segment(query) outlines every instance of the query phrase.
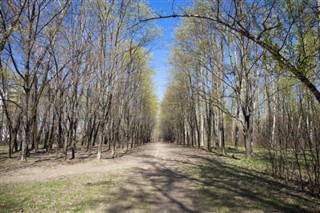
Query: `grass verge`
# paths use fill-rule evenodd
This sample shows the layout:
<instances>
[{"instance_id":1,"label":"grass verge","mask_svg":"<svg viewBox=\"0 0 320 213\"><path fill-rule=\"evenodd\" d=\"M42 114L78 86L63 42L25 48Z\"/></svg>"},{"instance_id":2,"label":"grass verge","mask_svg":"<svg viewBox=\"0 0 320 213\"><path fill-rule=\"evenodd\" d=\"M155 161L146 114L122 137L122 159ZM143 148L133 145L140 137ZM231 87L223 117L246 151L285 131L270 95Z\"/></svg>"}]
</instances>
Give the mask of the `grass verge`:
<instances>
[{"instance_id":1,"label":"grass verge","mask_svg":"<svg viewBox=\"0 0 320 213\"><path fill-rule=\"evenodd\" d=\"M97 205L101 202L107 203L112 202L111 191L119 185L121 181L120 177L116 175L110 175L97 174L93 175L87 175L68 177L61 177L57 179L34 183L4 184L0 185L0 206L1 212L82 212L97 208Z\"/></svg>"},{"instance_id":2,"label":"grass verge","mask_svg":"<svg viewBox=\"0 0 320 213\"><path fill-rule=\"evenodd\" d=\"M184 170L183 175L193 180L196 185L189 193L194 207L202 212L320 212L320 200L308 194L300 192L289 186L261 172L257 169L260 165L253 161L231 159L230 157L220 157L218 158L204 158L195 165L189 166ZM244 165L249 163L253 166Z\"/></svg>"}]
</instances>

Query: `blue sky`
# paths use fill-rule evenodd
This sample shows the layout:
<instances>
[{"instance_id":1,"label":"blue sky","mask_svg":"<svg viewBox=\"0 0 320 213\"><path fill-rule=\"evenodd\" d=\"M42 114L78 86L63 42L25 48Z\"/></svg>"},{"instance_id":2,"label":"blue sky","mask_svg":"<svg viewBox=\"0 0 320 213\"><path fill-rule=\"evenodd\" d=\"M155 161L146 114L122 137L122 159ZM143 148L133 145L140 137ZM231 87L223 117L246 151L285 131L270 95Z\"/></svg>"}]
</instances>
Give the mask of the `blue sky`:
<instances>
[{"instance_id":1,"label":"blue sky","mask_svg":"<svg viewBox=\"0 0 320 213\"><path fill-rule=\"evenodd\" d=\"M169 78L169 74L170 68L169 64L170 53L170 49L172 45L174 36L174 31L175 27L177 27L179 23L179 19L175 18L170 19L162 19L156 20L157 25L162 29L162 35L153 43L152 54L152 59L150 63L151 67L155 70L154 80L155 84L155 92L158 98L158 101L161 101L167 85ZM168 15L172 14L172 0L149 0L149 5L151 9L159 14L164 15ZM191 0L175 0L175 6L183 6L188 4L190 5Z\"/></svg>"}]
</instances>

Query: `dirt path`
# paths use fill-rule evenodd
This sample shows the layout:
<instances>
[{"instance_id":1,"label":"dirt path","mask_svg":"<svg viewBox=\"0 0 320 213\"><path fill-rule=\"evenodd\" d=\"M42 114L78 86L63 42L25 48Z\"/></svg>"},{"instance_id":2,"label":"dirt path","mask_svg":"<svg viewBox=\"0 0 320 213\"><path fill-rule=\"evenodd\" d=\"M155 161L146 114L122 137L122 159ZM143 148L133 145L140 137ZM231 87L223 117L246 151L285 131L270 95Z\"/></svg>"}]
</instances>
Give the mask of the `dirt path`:
<instances>
[{"instance_id":1,"label":"dirt path","mask_svg":"<svg viewBox=\"0 0 320 213\"><path fill-rule=\"evenodd\" d=\"M104 173L122 171L127 171L134 168L144 169L148 169L155 165L172 160L171 166L179 167L179 165L175 165L174 161L188 161L188 159L184 156L177 155L176 153L188 151L195 151L191 149L166 143L148 143L150 144L135 148L129 153L117 158L112 159L92 160L75 164L59 164L61 163L52 161L48 162L40 163L24 168L19 168L8 171L0 171L0 183L12 183L41 181L62 176L77 175L100 172ZM204 155L207 152L203 152Z\"/></svg>"},{"instance_id":2,"label":"dirt path","mask_svg":"<svg viewBox=\"0 0 320 213\"><path fill-rule=\"evenodd\" d=\"M65 176L88 174L104 174L113 173L121 176L123 181L106 197L112 197L112 202L105 200L96 200L97 208L92 212L307 212L316 212L320 209L314 206L319 206L319 200L311 200L303 195L287 189L285 186L258 173L249 171L221 161L216 155L197 149L188 148L171 144L158 142L148 144L134 149L125 155L115 159L108 159L99 161L93 160L72 165L57 165L53 164L49 167L37 166L14 170L0 173L0 183L16 183L30 181L38 181Z\"/></svg>"},{"instance_id":3,"label":"dirt path","mask_svg":"<svg viewBox=\"0 0 320 213\"><path fill-rule=\"evenodd\" d=\"M146 202L150 208L145 212L199 212L199 210L195 209L192 198L189 195L192 185L192 179L185 178L183 175L183 170L187 168L185 167L187 164L191 164L198 159L188 157L195 154L199 157L214 157L206 152L165 143L153 143L145 146L143 151L138 152L128 157L127 161L133 158L136 165L132 164L126 181L126 185L120 187L114 195L118 197L116 205L112 205L111 207L105 208L100 212L122 212L128 210L136 212L134 207L132 207L132 202L128 203L124 197L130 197L130 199Z\"/></svg>"},{"instance_id":4,"label":"dirt path","mask_svg":"<svg viewBox=\"0 0 320 213\"><path fill-rule=\"evenodd\" d=\"M110 207L104 205L100 206L96 211L109 212L114 212L125 211L132 202L127 202L124 198L130 195L134 200L136 195L142 199L146 199L146 202L153 203L151 212L197 212L193 209L191 199L186 199L186 195L188 188L184 187L192 180L185 181L177 175L183 167L184 163L189 163L197 159L189 159L187 155L181 154L189 154L208 155L206 152L166 143L149 143L149 144L136 148L130 153L118 158L102 160L92 160L88 162L71 165L51 164L44 166L32 166L27 168L17 169L7 172L0 172L0 184L7 183L32 182L37 181L42 181L63 176L87 174L88 173L116 173L126 177L126 185L120 187L117 191L115 196L119 197L117 204Z\"/></svg>"}]
</instances>

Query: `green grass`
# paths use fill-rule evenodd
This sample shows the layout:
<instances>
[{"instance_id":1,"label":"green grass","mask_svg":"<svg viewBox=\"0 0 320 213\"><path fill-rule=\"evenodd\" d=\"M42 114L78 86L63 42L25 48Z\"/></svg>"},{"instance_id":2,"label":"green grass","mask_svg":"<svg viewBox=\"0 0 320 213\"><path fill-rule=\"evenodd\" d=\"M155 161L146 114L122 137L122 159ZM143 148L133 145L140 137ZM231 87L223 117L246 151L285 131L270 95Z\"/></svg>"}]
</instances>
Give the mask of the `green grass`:
<instances>
[{"instance_id":1,"label":"green grass","mask_svg":"<svg viewBox=\"0 0 320 213\"><path fill-rule=\"evenodd\" d=\"M253 153L253 157L249 159L246 159L245 152L245 148L243 147L239 147L237 151L233 146L230 146L226 148L226 155L229 159L229 162L233 162L233 164L235 164L239 166L244 167L248 169L265 170L269 167L268 166L267 160L268 154L267 150L260 148L255 148ZM236 160L232 159L232 154L234 157L239 160Z\"/></svg>"},{"instance_id":2,"label":"green grass","mask_svg":"<svg viewBox=\"0 0 320 213\"><path fill-rule=\"evenodd\" d=\"M137 182L130 183L128 180L116 173L112 174L100 174L82 175L63 177L36 183L0 184L0 212L86 212L90 211L109 212L121 212L132 209L136 212L149 212L152 204L153 190L147 191L141 189L141 185L146 184L144 180L140 180Z\"/></svg>"},{"instance_id":3,"label":"green grass","mask_svg":"<svg viewBox=\"0 0 320 213\"><path fill-rule=\"evenodd\" d=\"M210 152L214 153L220 157L221 158L228 162L232 162L232 164L249 169L260 170L264 170L268 169L268 164L267 160L268 154L267 150L266 150L262 148L254 148L254 150L252 158L248 159L246 157L245 151L245 147L238 147L237 151L233 145L227 145L225 149L225 153L223 156L219 150L212 149ZM200 148L206 151L208 151L208 150L204 148Z\"/></svg>"},{"instance_id":4,"label":"green grass","mask_svg":"<svg viewBox=\"0 0 320 213\"><path fill-rule=\"evenodd\" d=\"M306 180L308 172L309 173L313 174L313 171L309 169L313 167L311 166L316 163L312 156L310 152L303 153L302 150L296 157L293 149L282 150L282 154L279 150L271 150L272 157L268 150L263 148L254 148L253 153L253 157L249 159L246 159L245 154L245 148L240 146L238 150L236 150L233 145L226 148L226 162L233 162L231 163L244 168L251 169L259 171L266 171L271 174L274 170L276 165L276 170L278 171L280 165L288 169L289 173L275 174L284 177L284 175L292 175L286 177L293 181L297 181L298 176L299 178L299 173L297 161L298 159L302 175ZM277 162L277 164L272 164L271 159L273 162ZM233 156L238 160L234 161ZM280 157L283 157L281 162Z\"/></svg>"},{"instance_id":5,"label":"green grass","mask_svg":"<svg viewBox=\"0 0 320 213\"><path fill-rule=\"evenodd\" d=\"M5 154L3 153L8 153L8 145L5 145L1 144L0 147L0 153Z\"/></svg>"},{"instance_id":6,"label":"green grass","mask_svg":"<svg viewBox=\"0 0 320 213\"><path fill-rule=\"evenodd\" d=\"M28 212L81 212L92 209L95 209L100 202L112 202L111 191L117 188L121 180L119 176L113 175L94 175L92 176L86 175L81 176L67 177L63 177L56 179L43 182L33 183L25 183L0 185L0 212L20 212L18 211Z\"/></svg>"},{"instance_id":7,"label":"green grass","mask_svg":"<svg viewBox=\"0 0 320 213\"><path fill-rule=\"evenodd\" d=\"M202 212L309 212L320 212L320 200L309 195L298 191L287 185L260 172L266 167L263 159L266 153L256 148L253 158L249 160L245 159L244 149L236 150L226 148L226 156L219 156L202 157L190 156L200 161L189 163L179 170L171 170L165 165L149 163L155 169L135 169L119 174L104 174L100 173L63 177L35 183L4 184L0 185L0 212L85 212L89 211L118 212L130 211L135 212L152 212L152 205L159 205L158 200L164 196L170 198L171 187L175 187L177 183L186 181L181 190L186 190L185 196L192 204L193 208ZM237 159L231 158L233 153ZM180 201L172 196L174 200Z\"/></svg>"},{"instance_id":8,"label":"green grass","mask_svg":"<svg viewBox=\"0 0 320 213\"><path fill-rule=\"evenodd\" d=\"M193 202L194 209L201 209L201 212L316 212L320 211L320 200L313 197L307 194L296 191L289 186L267 175L261 173L252 169L248 169L248 164L245 168L241 165L247 163L254 165L251 167L261 166L253 160L237 160L226 157L218 160L212 159L204 159L196 166L190 166L183 171L185 177L189 177L196 184L194 188L190 188L189 193Z\"/></svg>"}]
</instances>

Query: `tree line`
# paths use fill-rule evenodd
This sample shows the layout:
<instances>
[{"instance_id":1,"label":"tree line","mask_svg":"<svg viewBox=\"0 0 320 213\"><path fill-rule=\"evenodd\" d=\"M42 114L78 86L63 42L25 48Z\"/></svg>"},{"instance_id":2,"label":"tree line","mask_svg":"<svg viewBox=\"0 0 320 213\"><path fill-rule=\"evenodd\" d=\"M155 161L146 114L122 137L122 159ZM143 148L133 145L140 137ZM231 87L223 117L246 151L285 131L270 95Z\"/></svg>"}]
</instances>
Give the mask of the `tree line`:
<instances>
[{"instance_id":1,"label":"tree line","mask_svg":"<svg viewBox=\"0 0 320 213\"><path fill-rule=\"evenodd\" d=\"M25 0L21 1L5 0L1 2L0 25L0 68L1 76L0 87L1 109L0 141L8 144L8 153L10 158L14 152L21 152L21 160L25 161L29 155L30 151L38 152L39 147L48 151L55 149L62 152L66 160L70 149L71 158L75 158L77 146L86 147L89 154L94 146L98 147L97 158L102 158L102 147L108 147L112 152L112 156L116 156L116 148L120 147L128 149L149 141L155 124L155 118L157 111L157 103L152 86L152 70L148 67L149 53L148 46L158 33L157 28L151 23L144 23L138 26L133 25L139 20L138 13L143 17L148 16L150 12L149 8L142 2L127 0L96 1L88 0L62 0L58 1L46 0Z\"/></svg>"},{"instance_id":2,"label":"tree line","mask_svg":"<svg viewBox=\"0 0 320 213\"><path fill-rule=\"evenodd\" d=\"M287 181L297 182L302 190L310 190L316 194L320 193L320 98L319 94L320 78L319 74L320 50L320 18L319 1L294 0L290 1L273 1L250 0L232 1L204 0L194 2L193 6L167 16L160 16L156 18L182 18L181 24L176 30L171 56L172 69L170 82L161 105L161 121L160 125L162 137L166 140L193 147L203 147L209 150L215 148L225 153L226 144L233 145L237 150L239 146L244 146L247 158L254 156L254 146L267 152L265 160L268 164L270 173Z\"/></svg>"}]
</instances>

